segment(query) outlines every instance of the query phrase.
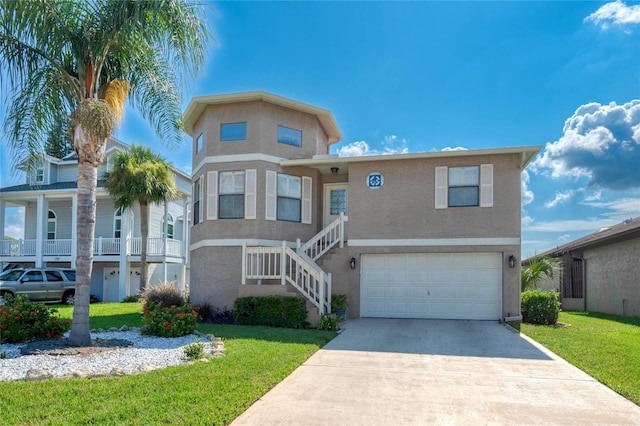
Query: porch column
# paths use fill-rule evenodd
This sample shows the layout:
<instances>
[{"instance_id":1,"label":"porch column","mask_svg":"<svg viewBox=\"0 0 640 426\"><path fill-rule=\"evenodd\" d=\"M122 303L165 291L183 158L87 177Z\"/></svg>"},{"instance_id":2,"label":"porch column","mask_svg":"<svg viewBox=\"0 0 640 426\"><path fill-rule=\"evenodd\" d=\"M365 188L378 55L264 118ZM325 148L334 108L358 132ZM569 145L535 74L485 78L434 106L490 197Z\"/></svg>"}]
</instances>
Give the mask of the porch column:
<instances>
[{"instance_id":1,"label":"porch column","mask_svg":"<svg viewBox=\"0 0 640 426\"><path fill-rule=\"evenodd\" d=\"M163 216L164 220L163 221L163 282L167 282L167 256L168 234L168 204L166 200L164 203Z\"/></svg>"},{"instance_id":2,"label":"porch column","mask_svg":"<svg viewBox=\"0 0 640 426\"><path fill-rule=\"evenodd\" d=\"M43 254L45 235L47 224L47 219L48 219L46 202L44 194L37 195L36 222L36 233L35 256L35 267L43 267Z\"/></svg>"},{"instance_id":3,"label":"porch column","mask_svg":"<svg viewBox=\"0 0 640 426\"><path fill-rule=\"evenodd\" d=\"M127 209L123 209L121 217L120 249L119 262L119 279L118 302L120 301L130 294L130 266L128 260L128 241L130 237L130 211Z\"/></svg>"},{"instance_id":4,"label":"porch column","mask_svg":"<svg viewBox=\"0 0 640 426\"><path fill-rule=\"evenodd\" d=\"M182 248L181 252L182 257L181 270L181 284L183 289L186 288L186 281L187 283L186 274L186 267L188 263L190 248L189 250L190 242L190 236L189 215L188 210L189 202L189 198L185 197L183 200L183 211Z\"/></svg>"},{"instance_id":5,"label":"porch column","mask_svg":"<svg viewBox=\"0 0 640 426\"><path fill-rule=\"evenodd\" d=\"M71 245L71 268L76 269L77 247L77 193L72 194L71 219L72 238Z\"/></svg>"}]
</instances>

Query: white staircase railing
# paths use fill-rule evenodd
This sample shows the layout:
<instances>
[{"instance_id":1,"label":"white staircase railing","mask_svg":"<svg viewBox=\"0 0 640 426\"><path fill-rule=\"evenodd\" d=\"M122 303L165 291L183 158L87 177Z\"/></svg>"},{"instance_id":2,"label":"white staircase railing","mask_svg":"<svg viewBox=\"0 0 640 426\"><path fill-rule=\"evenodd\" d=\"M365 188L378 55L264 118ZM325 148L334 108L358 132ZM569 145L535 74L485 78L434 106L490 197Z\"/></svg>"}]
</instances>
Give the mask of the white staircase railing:
<instances>
[{"instance_id":1,"label":"white staircase railing","mask_svg":"<svg viewBox=\"0 0 640 426\"><path fill-rule=\"evenodd\" d=\"M337 244L342 248L344 244L344 223L348 221L348 217L341 213L339 217L337 218L307 242L299 247L298 253L303 253L314 261L319 258Z\"/></svg>"},{"instance_id":2,"label":"white staircase railing","mask_svg":"<svg viewBox=\"0 0 640 426\"><path fill-rule=\"evenodd\" d=\"M281 285L290 284L295 288L316 306L321 314L331 313L331 274L323 271L313 260L303 253L298 253L287 246L284 240L281 247L249 247L243 244L242 265L242 285L246 284L246 279L280 279Z\"/></svg>"}]
</instances>

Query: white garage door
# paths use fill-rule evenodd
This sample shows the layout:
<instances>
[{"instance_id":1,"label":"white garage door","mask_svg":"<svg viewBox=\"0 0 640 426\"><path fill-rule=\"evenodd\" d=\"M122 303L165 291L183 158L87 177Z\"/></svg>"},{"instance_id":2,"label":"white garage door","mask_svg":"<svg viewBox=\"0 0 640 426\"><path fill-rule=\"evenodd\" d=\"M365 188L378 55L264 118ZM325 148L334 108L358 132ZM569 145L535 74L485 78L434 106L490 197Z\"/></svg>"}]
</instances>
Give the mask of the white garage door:
<instances>
[{"instance_id":1,"label":"white garage door","mask_svg":"<svg viewBox=\"0 0 640 426\"><path fill-rule=\"evenodd\" d=\"M362 255L361 298L361 317L453 319L496 320L501 317L502 295L502 253L417 253L410 254Z\"/></svg>"}]
</instances>

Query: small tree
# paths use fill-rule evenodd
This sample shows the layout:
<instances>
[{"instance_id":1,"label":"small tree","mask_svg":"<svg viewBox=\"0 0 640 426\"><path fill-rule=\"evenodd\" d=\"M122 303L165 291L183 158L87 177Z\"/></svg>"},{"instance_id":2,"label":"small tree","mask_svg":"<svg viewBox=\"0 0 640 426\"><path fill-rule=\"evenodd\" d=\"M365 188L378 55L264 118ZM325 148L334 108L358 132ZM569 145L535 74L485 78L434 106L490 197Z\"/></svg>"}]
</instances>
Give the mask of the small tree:
<instances>
[{"instance_id":1,"label":"small tree","mask_svg":"<svg viewBox=\"0 0 640 426\"><path fill-rule=\"evenodd\" d=\"M122 151L117 153L113 161L112 171L105 174L106 180L106 188L110 195L114 197L116 208L130 209L138 202L140 206L141 226L141 252L140 261L141 265L140 282L140 289L145 290L147 282L147 269L146 265L148 233L149 229L148 218L148 208L150 203L163 203L177 198L177 190L173 178L173 173L170 165L160 156L152 152L151 148L133 145L130 152Z\"/></svg>"},{"instance_id":2,"label":"small tree","mask_svg":"<svg viewBox=\"0 0 640 426\"><path fill-rule=\"evenodd\" d=\"M554 270L560 268L560 260L549 256L536 257L531 258L527 266L521 269L521 286L523 291L535 289L540 282L547 279L552 279L554 275Z\"/></svg>"}]
</instances>

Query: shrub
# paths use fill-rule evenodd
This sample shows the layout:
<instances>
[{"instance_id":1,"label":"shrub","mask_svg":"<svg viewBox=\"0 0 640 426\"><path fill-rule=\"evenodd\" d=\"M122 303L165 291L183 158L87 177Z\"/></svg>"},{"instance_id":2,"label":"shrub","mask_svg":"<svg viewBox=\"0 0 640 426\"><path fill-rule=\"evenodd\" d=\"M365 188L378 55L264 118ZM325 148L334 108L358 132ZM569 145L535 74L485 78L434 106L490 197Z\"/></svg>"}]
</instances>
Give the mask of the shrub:
<instances>
[{"instance_id":1,"label":"shrub","mask_svg":"<svg viewBox=\"0 0 640 426\"><path fill-rule=\"evenodd\" d=\"M143 334L165 337L177 337L191 334L195 331L198 314L190 306L186 304L179 306L173 305L166 308L159 303L145 303L143 310L143 315L142 322L147 327L143 330Z\"/></svg>"},{"instance_id":2,"label":"shrub","mask_svg":"<svg viewBox=\"0 0 640 426\"><path fill-rule=\"evenodd\" d=\"M328 315L321 315L318 327L318 330L323 330L336 331L338 327L338 320L335 314L330 314Z\"/></svg>"},{"instance_id":3,"label":"shrub","mask_svg":"<svg viewBox=\"0 0 640 426\"><path fill-rule=\"evenodd\" d=\"M139 295L132 295L124 297L121 303L136 303L140 301L141 296Z\"/></svg>"},{"instance_id":4,"label":"shrub","mask_svg":"<svg viewBox=\"0 0 640 426\"><path fill-rule=\"evenodd\" d=\"M307 314L305 299L298 297L276 296L263 296L261 297L245 297L236 299L234 306L234 316L235 324L244 325L262 325L275 327L296 328L303 328L308 325L306 320Z\"/></svg>"},{"instance_id":5,"label":"shrub","mask_svg":"<svg viewBox=\"0 0 640 426\"><path fill-rule=\"evenodd\" d=\"M225 306L223 309L215 307L205 302L204 304L193 307L199 314L198 321L201 322L205 322L217 324L234 324L234 315L232 310L230 310Z\"/></svg>"},{"instance_id":6,"label":"shrub","mask_svg":"<svg viewBox=\"0 0 640 426\"><path fill-rule=\"evenodd\" d=\"M200 359L204 357L204 350L205 344L201 343L200 339L197 337L195 342L184 347L184 354L187 359L192 360L196 360Z\"/></svg>"},{"instance_id":7,"label":"shrub","mask_svg":"<svg viewBox=\"0 0 640 426\"><path fill-rule=\"evenodd\" d=\"M65 332L69 330L71 321L67 320L61 320L53 314L58 312L56 309L47 307L42 304L30 302L27 296L20 295L15 298L9 297L5 297L5 305L0 306L0 342L9 343L14 343L40 339L48 339L53 338L60 339Z\"/></svg>"},{"instance_id":8,"label":"shrub","mask_svg":"<svg viewBox=\"0 0 640 426\"><path fill-rule=\"evenodd\" d=\"M528 290L523 292L521 298L523 321L524 323L551 325L556 323L558 318L560 308L559 293L552 291Z\"/></svg>"},{"instance_id":9,"label":"shrub","mask_svg":"<svg viewBox=\"0 0 640 426\"><path fill-rule=\"evenodd\" d=\"M182 292L169 281L157 286L150 286L143 290L140 296L141 299L145 305L152 304L160 304L164 307L179 306L186 304L186 298Z\"/></svg>"},{"instance_id":10,"label":"shrub","mask_svg":"<svg viewBox=\"0 0 640 426\"><path fill-rule=\"evenodd\" d=\"M343 294L332 294L331 299L331 311L346 309L348 306L348 302L347 295Z\"/></svg>"}]
</instances>

